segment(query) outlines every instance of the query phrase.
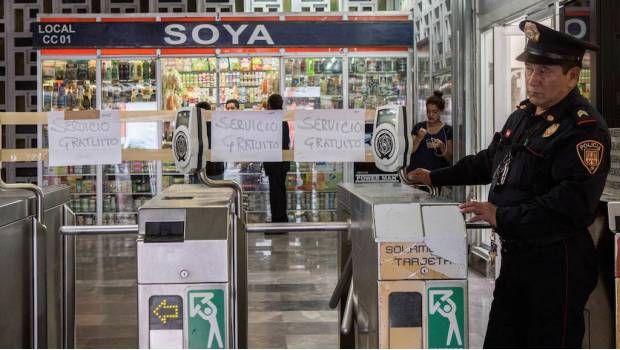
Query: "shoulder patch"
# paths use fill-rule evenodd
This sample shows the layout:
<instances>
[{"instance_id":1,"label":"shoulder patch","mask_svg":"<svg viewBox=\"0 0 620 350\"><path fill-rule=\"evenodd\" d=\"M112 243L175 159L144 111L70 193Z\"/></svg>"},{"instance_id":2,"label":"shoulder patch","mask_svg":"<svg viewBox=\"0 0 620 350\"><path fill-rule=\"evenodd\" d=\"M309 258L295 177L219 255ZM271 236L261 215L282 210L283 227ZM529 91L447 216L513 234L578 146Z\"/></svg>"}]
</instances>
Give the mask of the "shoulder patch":
<instances>
[{"instance_id":1,"label":"shoulder patch","mask_svg":"<svg viewBox=\"0 0 620 350\"><path fill-rule=\"evenodd\" d=\"M586 109L580 108L578 109L577 109L574 115L576 125L579 126L583 126L596 124L596 119L585 110Z\"/></svg>"},{"instance_id":2,"label":"shoulder patch","mask_svg":"<svg viewBox=\"0 0 620 350\"><path fill-rule=\"evenodd\" d=\"M598 141L592 140L584 140L586 141L579 142L576 146L577 154L583 166L587 169L590 174L594 174L596 172L602 161L604 153L604 145Z\"/></svg>"},{"instance_id":3,"label":"shoulder patch","mask_svg":"<svg viewBox=\"0 0 620 350\"><path fill-rule=\"evenodd\" d=\"M588 112L582 109L581 109L577 111L577 117L580 118L589 117L589 116Z\"/></svg>"}]
</instances>

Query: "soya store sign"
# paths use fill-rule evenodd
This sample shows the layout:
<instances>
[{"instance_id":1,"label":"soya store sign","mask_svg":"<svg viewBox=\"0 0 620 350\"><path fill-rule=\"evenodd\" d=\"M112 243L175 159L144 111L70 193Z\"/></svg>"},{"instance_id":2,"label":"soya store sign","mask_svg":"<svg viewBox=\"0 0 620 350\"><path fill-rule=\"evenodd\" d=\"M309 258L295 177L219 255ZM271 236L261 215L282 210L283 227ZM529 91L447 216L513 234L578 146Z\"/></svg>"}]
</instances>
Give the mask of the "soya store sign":
<instances>
[{"instance_id":1,"label":"soya store sign","mask_svg":"<svg viewBox=\"0 0 620 350\"><path fill-rule=\"evenodd\" d=\"M310 21L236 22L232 23L212 22L79 22L55 23L37 22L31 24L34 48L103 48L107 47L122 48L209 47L355 47L359 46L386 47L406 47L412 45L413 35L412 21Z\"/></svg>"}]
</instances>

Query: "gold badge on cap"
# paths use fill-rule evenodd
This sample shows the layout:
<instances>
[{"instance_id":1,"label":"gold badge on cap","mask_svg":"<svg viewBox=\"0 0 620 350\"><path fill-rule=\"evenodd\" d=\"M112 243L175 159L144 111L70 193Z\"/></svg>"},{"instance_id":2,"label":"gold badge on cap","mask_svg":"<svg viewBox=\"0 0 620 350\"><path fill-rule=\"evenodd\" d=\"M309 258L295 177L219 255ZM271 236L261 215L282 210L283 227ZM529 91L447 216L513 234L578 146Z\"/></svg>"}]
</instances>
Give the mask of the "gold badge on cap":
<instances>
[{"instance_id":1,"label":"gold badge on cap","mask_svg":"<svg viewBox=\"0 0 620 350\"><path fill-rule=\"evenodd\" d=\"M530 22L526 22L524 26L524 32L528 40L530 40L534 42L538 42L540 37L540 33L535 23Z\"/></svg>"},{"instance_id":2,"label":"gold badge on cap","mask_svg":"<svg viewBox=\"0 0 620 350\"><path fill-rule=\"evenodd\" d=\"M602 161L604 152L604 148L603 144L597 141L593 140L588 140L580 142L576 146L577 154L583 166L587 169L590 174L594 174L596 172Z\"/></svg>"},{"instance_id":3,"label":"gold badge on cap","mask_svg":"<svg viewBox=\"0 0 620 350\"><path fill-rule=\"evenodd\" d=\"M580 118L585 117L589 117L589 114L584 110L578 110L577 112L577 116Z\"/></svg>"},{"instance_id":4,"label":"gold badge on cap","mask_svg":"<svg viewBox=\"0 0 620 350\"><path fill-rule=\"evenodd\" d=\"M543 138L547 138L554 134L558 129L560 125L559 123L554 123L547 128L543 134Z\"/></svg>"},{"instance_id":5,"label":"gold badge on cap","mask_svg":"<svg viewBox=\"0 0 620 350\"><path fill-rule=\"evenodd\" d=\"M553 122L555 119L556 118L552 115L548 115L546 118L547 121L549 122Z\"/></svg>"}]
</instances>

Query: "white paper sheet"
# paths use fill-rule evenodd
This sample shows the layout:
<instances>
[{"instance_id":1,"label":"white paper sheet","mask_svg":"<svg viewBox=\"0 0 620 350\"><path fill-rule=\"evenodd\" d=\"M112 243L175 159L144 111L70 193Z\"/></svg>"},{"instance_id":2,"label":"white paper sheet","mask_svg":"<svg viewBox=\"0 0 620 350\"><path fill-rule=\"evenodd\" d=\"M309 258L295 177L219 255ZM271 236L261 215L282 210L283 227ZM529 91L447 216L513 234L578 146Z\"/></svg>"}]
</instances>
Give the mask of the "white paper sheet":
<instances>
[{"instance_id":1,"label":"white paper sheet","mask_svg":"<svg viewBox=\"0 0 620 350\"><path fill-rule=\"evenodd\" d=\"M65 120L63 112L48 112L49 153L49 166L56 166L83 165L116 164L121 163L120 115L118 111L101 111L99 119L71 120Z\"/></svg>"},{"instance_id":2,"label":"white paper sheet","mask_svg":"<svg viewBox=\"0 0 620 350\"><path fill-rule=\"evenodd\" d=\"M364 110L300 110L296 112L295 137L295 160L306 162L328 161L335 162L365 162L365 148L364 143L365 131Z\"/></svg>"},{"instance_id":3,"label":"white paper sheet","mask_svg":"<svg viewBox=\"0 0 620 350\"><path fill-rule=\"evenodd\" d=\"M216 161L282 161L282 128L283 110L275 111L242 111L230 112L216 111L212 113L211 132L211 160Z\"/></svg>"}]
</instances>

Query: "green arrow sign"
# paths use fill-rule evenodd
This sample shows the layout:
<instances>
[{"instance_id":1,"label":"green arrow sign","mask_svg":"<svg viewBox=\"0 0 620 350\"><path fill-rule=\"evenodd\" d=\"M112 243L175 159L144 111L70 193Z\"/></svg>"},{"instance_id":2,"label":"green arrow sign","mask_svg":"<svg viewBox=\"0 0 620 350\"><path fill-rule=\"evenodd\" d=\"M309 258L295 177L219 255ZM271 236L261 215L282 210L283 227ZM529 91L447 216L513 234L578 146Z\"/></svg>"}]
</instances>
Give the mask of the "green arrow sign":
<instances>
[{"instance_id":1,"label":"green arrow sign","mask_svg":"<svg viewBox=\"0 0 620 350\"><path fill-rule=\"evenodd\" d=\"M220 289L212 289L210 290L192 290L188 292L188 345L190 349L215 349L228 348L226 341L226 322L225 324L226 309L224 291Z\"/></svg>"},{"instance_id":2,"label":"green arrow sign","mask_svg":"<svg viewBox=\"0 0 620 350\"><path fill-rule=\"evenodd\" d=\"M428 325L427 329L428 339L428 348L464 348L465 338L465 317L464 292L462 287L435 287L427 289L428 311Z\"/></svg>"}]
</instances>

